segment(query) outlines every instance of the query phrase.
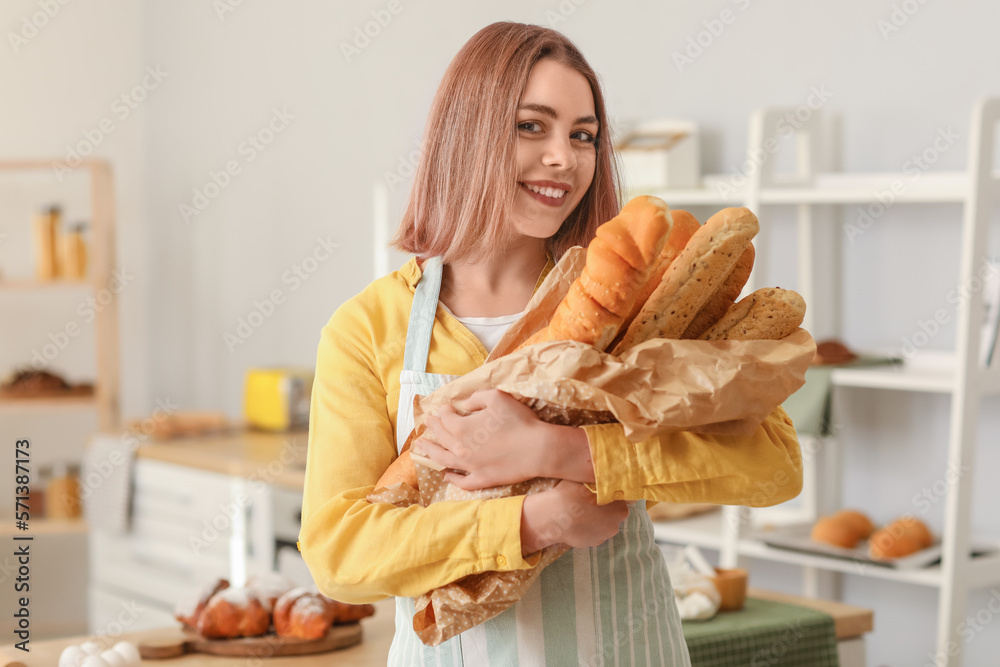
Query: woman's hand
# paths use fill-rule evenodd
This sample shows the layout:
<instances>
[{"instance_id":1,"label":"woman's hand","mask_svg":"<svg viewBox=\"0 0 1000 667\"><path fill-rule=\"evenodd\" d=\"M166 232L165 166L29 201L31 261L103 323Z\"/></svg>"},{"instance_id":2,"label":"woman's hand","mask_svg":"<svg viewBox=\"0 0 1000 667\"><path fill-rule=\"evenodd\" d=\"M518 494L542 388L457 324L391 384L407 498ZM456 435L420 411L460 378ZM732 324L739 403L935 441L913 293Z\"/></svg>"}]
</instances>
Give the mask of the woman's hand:
<instances>
[{"instance_id":1,"label":"woman's hand","mask_svg":"<svg viewBox=\"0 0 1000 667\"><path fill-rule=\"evenodd\" d=\"M447 472L446 481L468 491L519 482L538 477L552 477L584 482L594 482L593 465L585 432L576 428L549 424L538 419L534 412L508 394L498 390L482 390L451 406L447 406L424 418L427 432L412 445L437 464L456 472Z\"/></svg>"},{"instance_id":2,"label":"woman's hand","mask_svg":"<svg viewBox=\"0 0 1000 667\"><path fill-rule=\"evenodd\" d=\"M580 548L598 546L618 533L629 512L628 504L624 501L616 501L603 505L596 504L596 496L581 483L562 481L550 490L527 496L522 507L521 534L522 555L526 556L548 546L559 543Z\"/></svg>"}]
</instances>

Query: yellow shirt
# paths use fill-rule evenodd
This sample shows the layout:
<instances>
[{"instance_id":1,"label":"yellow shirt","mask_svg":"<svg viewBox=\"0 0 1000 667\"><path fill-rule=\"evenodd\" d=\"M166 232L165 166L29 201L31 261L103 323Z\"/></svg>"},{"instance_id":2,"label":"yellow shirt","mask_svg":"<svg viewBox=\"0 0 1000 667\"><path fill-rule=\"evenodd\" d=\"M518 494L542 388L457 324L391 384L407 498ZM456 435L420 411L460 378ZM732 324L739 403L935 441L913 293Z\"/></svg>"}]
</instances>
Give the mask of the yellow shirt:
<instances>
[{"instance_id":1,"label":"yellow shirt","mask_svg":"<svg viewBox=\"0 0 1000 667\"><path fill-rule=\"evenodd\" d=\"M333 599L354 603L371 602L390 596L414 597L467 575L493 570L504 571L531 568L535 558L521 558L520 525L523 496L489 500L452 501L405 508L365 501L378 479L396 457L395 428L409 312L420 269L414 258L398 271L377 280L338 309L321 332L311 404L307 460L299 547L319 590ZM796 497L802 488L801 452L791 420L779 406L750 436L723 436L677 432L634 444L625 439L620 424L586 426L594 464L598 502L605 503L614 499L735 504L766 507ZM438 309L426 370L431 373L462 375L483 364L488 354L477 338L443 308Z\"/></svg>"}]
</instances>

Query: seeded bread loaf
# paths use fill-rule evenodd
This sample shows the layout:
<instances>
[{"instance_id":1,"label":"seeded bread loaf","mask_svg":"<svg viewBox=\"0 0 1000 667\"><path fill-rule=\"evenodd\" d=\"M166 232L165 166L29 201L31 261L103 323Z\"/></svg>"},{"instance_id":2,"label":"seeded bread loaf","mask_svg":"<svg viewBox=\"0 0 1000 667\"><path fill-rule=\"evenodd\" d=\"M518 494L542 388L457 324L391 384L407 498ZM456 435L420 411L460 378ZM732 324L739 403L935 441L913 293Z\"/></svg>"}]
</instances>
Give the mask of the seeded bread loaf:
<instances>
[{"instance_id":1,"label":"seeded bread loaf","mask_svg":"<svg viewBox=\"0 0 1000 667\"><path fill-rule=\"evenodd\" d=\"M739 297L751 273L755 258L755 250L752 244L747 247L726 279L697 314L682 335L682 339L696 339L716 322L723 317Z\"/></svg>"},{"instance_id":2,"label":"seeded bread loaf","mask_svg":"<svg viewBox=\"0 0 1000 667\"><path fill-rule=\"evenodd\" d=\"M712 295L722 285L758 231L758 220L747 208L726 208L713 215L703 226L699 228L667 270L659 284L614 350L616 355L639 343L654 338L679 338Z\"/></svg>"},{"instance_id":3,"label":"seeded bread loaf","mask_svg":"<svg viewBox=\"0 0 1000 667\"><path fill-rule=\"evenodd\" d=\"M801 296L794 291L777 288L764 288L754 292L732 306L723 317L698 338L705 340L743 340L764 339L777 340L792 334L803 322L806 306Z\"/></svg>"}]
</instances>

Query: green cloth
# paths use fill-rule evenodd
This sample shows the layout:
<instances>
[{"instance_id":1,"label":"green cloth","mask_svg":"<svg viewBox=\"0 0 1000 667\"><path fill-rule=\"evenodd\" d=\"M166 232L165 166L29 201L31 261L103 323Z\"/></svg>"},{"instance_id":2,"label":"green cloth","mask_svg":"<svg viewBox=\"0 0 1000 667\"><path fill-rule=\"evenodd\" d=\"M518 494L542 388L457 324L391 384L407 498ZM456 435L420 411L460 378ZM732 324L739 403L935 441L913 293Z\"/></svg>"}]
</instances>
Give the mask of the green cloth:
<instances>
[{"instance_id":1,"label":"green cloth","mask_svg":"<svg viewBox=\"0 0 1000 667\"><path fill-rule=\"evenodd\" d=\"M839 663L833 617L815 610L799 606L747 597L743 610L721 612L708 621L683 621L683 630L690 654L692 667L837 667Z\"/></svg>"},{"instance_id":2,"label":"green cloth","mask_svg":"<svg viewBox=\"0 0 1000 667\"><path fill-rule=\"evenodd\" d=\"M902 359L889 357L860 357L855 360L844 364L813 366L807 369L805 375L805 384L783 402L783 407L792 420L797 432L801 435L820 437L833 435L832 420L832 374L835 369L897 364L902 363Z\"/></svg>"}]
</instances>

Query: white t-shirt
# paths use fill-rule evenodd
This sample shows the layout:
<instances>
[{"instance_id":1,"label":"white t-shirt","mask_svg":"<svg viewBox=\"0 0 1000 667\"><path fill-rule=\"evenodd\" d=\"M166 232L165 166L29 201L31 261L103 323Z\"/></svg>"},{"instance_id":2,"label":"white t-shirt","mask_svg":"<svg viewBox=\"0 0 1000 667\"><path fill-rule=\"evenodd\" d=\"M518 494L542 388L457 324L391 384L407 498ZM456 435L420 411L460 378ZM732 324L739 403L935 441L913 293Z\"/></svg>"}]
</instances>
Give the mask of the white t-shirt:
<instances>
[{"instance_id":1,"label":"white t-shirt","mask_svg":"<svg viewBox=\"0 0 1000 667\"><path fill-rule=\"evenodd\" d=\"M497 317L455 317L478 338L487 351L491 352L511 324L518 320L525 313L520 313ZM454 316L448 308L442 303L442 307Z\"/></svg>"}]
</instances>

